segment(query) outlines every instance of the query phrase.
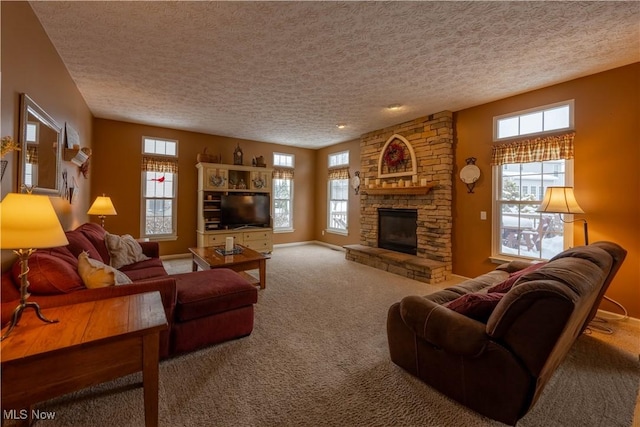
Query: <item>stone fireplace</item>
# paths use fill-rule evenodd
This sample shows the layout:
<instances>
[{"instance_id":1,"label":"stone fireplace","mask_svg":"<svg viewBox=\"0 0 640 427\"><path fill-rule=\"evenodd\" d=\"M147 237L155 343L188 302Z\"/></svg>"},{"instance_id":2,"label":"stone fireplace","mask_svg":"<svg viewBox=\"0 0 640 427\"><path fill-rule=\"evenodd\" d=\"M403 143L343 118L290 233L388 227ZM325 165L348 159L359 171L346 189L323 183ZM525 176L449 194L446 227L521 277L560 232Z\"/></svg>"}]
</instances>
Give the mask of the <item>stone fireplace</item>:
<instances>
[{"instance_id":1,"label":"stone fireplace","mask_svg":"<svg viewBox=\"0 0 640 427\"><path fill-rule=\"evenodd\" d=\"M347 259L359 262L429 283L437 283L448 279L452 269L452 236L453 114L445 111L362 135L360 141L361 159L360 176L361 182L368 182L374 189L363 186L360 192L360 244L347 246ZM404 210L416 210L416 247L414 255L379 247L379 209ZM415 160L413 170L405 176L380 177L383 150L395 134L411 145L412 156ZM421 180L426 180L430 190L420 191ZM413 181L413 187L405 187ZM374 184L378 178L379 185Z\"/></svg>"}]
</instances>

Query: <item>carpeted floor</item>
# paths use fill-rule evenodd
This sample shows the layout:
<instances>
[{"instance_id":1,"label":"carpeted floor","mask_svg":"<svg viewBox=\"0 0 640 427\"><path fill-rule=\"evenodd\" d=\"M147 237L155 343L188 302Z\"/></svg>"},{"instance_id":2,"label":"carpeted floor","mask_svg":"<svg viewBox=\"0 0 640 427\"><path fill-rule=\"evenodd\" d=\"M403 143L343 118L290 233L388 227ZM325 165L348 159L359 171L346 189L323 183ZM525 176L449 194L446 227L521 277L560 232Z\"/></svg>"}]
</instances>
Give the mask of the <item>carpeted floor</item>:
<instances>
[{"instance_id":1,"label":"carpeted floor","mask_svg":"<svg viewBox=\"0 0 640 427\"><path fill-rule=\"evenodd\" d=\"M394 365L389 359L386 340L386 311L391 304L410 294L427 294L437 288L347 261L343 253L316 244L276 249L267 264L267 288L259 292L254 331L250 336L162 362L160 368L160 425L167 426L498 426L502 424L485 418L446 398ZM631 427L640 378L638 355L617 348L585 334L577 340L567 359L557 371L533 410L517 424L521 427L586 426ZM56 412L56 420L36 422L43 426L144 426L142 389L135 386L142 378L137 374L47 402L38 409ZM190 261L184 261L184 269L190 270Z\"/></svg>"}]
</instances>

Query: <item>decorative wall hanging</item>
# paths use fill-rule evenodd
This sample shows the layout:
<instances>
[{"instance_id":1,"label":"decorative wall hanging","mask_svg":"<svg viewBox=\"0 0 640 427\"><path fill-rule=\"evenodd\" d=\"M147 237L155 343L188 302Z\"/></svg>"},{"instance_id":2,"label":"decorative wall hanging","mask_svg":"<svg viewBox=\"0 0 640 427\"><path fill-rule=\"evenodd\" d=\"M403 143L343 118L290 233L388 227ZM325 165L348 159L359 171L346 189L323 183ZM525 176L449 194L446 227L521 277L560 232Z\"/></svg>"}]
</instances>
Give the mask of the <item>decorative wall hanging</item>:
<instances>
[{"instance_id":1,"label":"decorative wall hanging","mask_svg":"<svg viewBox=\"0 0 640 427\"><path fill-rule=\"evenodd\" d=\"M417 174L417 163L415 153L412 146L406 138L398 134L394 134L386 142L381 151L378 162L378 177L382 178L391 177L410 176Z\"/></svg>"},{"instance_id":2,"label":"decorative wall hanging","mask_svg":"<svg viewBox=\"0 0 640 427\"><path fill-rule=\"evenodd\" d=\"M351 178L351 185L354 190L356 195L360 194L359 193L360 185L360 173L361 172L358 171L354 172L354 177Z\"/></svg>"},{"instance_id":3,"label":"decorative wall hanging","mask_svg":"<svg viewBox=\"0 0 640 427\"><path fill-rule=\"evenodd\" d=\"M472 157L466 159L466 166L463 167L460 172L460 178L466 185L469 193L474 193L473 189L474 189L476 181L478 180L481 174L479 167L475 165L476 158Z\"/></svg>"},{"instance_id":4,"label":"decorative wall hanging","mask_svg":"<svg viewBox=\"0 0 640 427\"><path fill-rule=\"evenodd\" d=\"M69 123L65 123L65 130L66 148L71 149L80 149L80 141L78 132L69 125Z\"/></svg>"}]
</instances>

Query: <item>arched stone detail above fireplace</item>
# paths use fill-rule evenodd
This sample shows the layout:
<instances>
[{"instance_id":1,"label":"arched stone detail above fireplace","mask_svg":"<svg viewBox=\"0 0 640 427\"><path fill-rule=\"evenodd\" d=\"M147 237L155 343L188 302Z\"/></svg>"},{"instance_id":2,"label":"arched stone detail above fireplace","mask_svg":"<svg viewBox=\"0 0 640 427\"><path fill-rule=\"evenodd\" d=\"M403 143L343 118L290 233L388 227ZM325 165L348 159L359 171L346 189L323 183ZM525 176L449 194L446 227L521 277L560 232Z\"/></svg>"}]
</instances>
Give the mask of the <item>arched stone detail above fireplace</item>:
<instances>
[{"instance_id":1,"label":"arched stone detail above fireplace","mask_svg":"<svg viewBox=\"0 0 640 427\"><path fill-rule=\"evenodd\" d=\"M385 143L380 153L378 161L378 178L383 178L407 176L412 176L417 174L417 161L414 149L409 141L403 136L398 134L394 134ZM389 150L393 148L392 143L395 145L399 144L406 148L409 154L409 158L404 160L403 170L391 172L389 166L385 164L385 158ZM406 166L410 162L410 168Z\"/></svg>"}]
</instances>

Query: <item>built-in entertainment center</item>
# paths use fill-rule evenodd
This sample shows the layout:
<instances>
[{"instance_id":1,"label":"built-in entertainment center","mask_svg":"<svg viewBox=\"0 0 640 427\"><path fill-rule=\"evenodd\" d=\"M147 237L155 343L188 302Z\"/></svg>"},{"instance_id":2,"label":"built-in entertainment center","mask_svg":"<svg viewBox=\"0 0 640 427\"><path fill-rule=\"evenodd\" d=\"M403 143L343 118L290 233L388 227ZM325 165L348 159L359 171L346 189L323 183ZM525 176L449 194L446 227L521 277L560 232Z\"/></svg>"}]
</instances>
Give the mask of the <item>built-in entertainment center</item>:
<instances>
[{"instance_id":1,"label":"built-in entertainment center","mask_svg":"<svg viewBox=\"0 0 640 427\"><path fill-rule=\"evenodd\" d=\"M195 165L198 170L198 198L197 247L224 245L227 237L234 237L235 243L262 252L271 252L273 248L272 237L271 204L271 185L272 169L257 167L199 162Z\"/></svg>"}]
</instances>

